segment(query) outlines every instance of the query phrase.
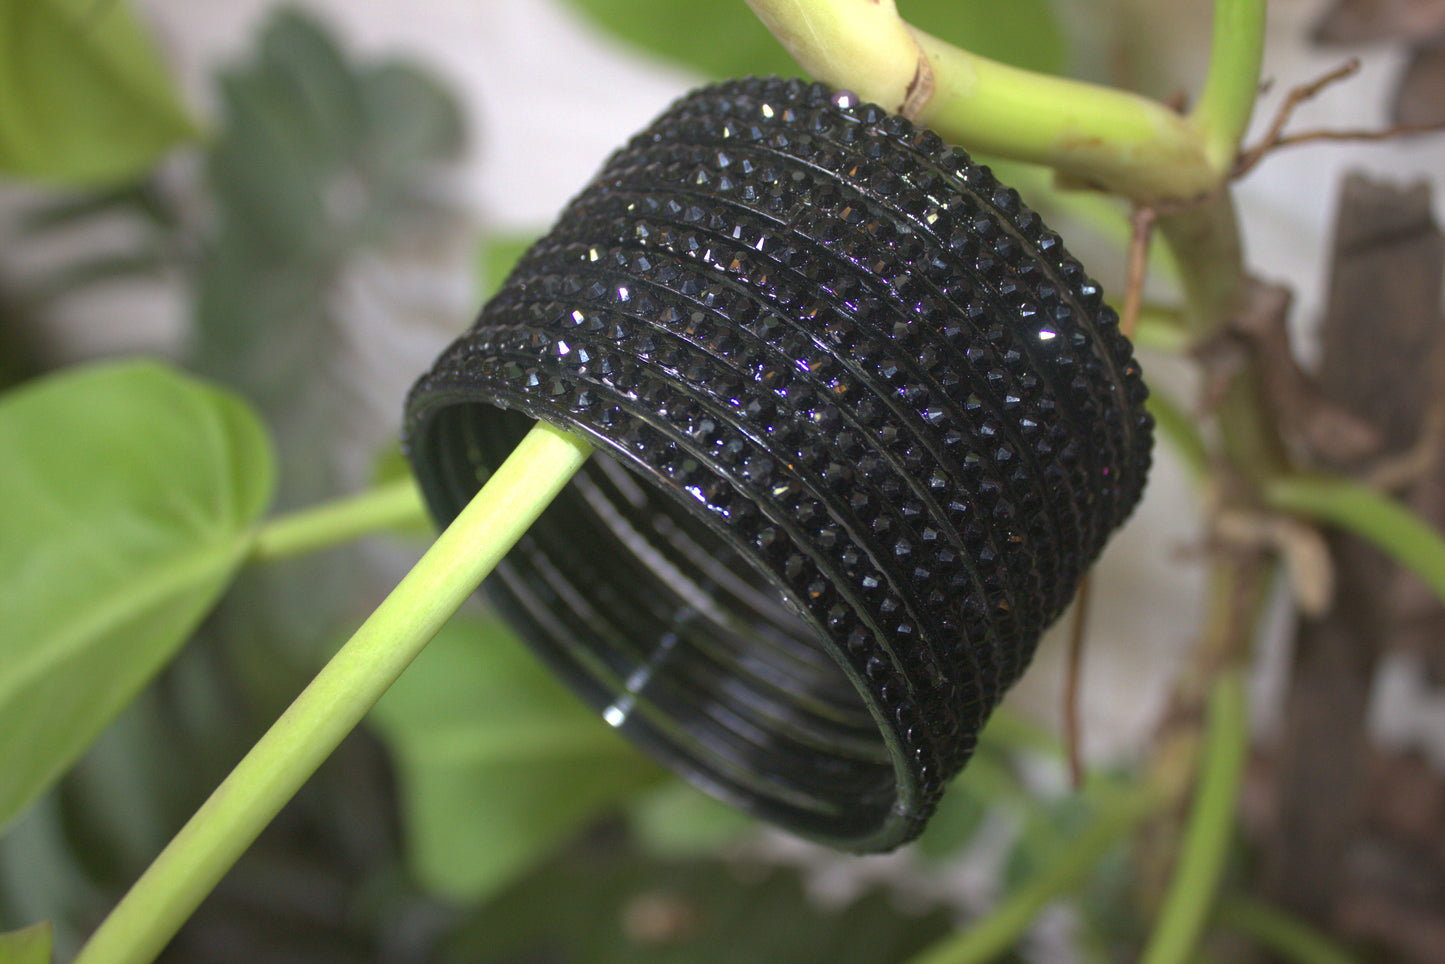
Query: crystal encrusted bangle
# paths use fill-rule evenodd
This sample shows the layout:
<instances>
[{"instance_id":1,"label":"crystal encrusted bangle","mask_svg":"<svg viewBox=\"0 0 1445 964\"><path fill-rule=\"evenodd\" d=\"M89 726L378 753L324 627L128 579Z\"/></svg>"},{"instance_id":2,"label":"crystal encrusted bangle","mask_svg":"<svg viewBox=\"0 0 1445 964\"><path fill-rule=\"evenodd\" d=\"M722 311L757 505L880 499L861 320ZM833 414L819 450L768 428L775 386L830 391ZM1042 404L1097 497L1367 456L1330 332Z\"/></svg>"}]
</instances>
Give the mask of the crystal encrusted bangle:
<instances>
[{"instance_id":1,"label":"crystal encrusted bangle","mask_svg":"<svg viewBox=\"0 0 1445 964\"><path fill-rule=\"evenodd\" d=\"M1137 364L1098 288L1016 193L934 134L849 95L794 80L750 79L704 88L682 99L616 154L520 263L477 321L416 385L406 405L405 447L435 517L450 521L537 418L586 436L600 450L486 583L493 601L538 653L617 729L705 790L799 834L854 851L885 850L915 837L971 751L985 718L1028 663L1042 630L1060 614L1107 537L1139 500L1153 438Z\"/></svg>"}]
</instances>

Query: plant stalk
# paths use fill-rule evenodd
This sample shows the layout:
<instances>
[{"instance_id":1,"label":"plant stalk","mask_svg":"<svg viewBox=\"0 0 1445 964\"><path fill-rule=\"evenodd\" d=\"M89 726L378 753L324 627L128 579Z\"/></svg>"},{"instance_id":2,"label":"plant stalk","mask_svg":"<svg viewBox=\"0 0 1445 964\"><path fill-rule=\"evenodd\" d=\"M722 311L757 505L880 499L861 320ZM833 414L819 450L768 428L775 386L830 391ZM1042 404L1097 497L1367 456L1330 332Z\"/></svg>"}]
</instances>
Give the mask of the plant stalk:
<instances>
[{"instance_id":1,"label":"plant stalk","mask_svg":"<svg viewBox=\"0 0 1445 964\"><path fill-rule=\"evenodd\" d=\"M1160 102L1122 90L1020 69L972 54L909 25L899 15L893 0L747 0L749 6L807 73L817 79L904 114L970 150L1047 165L1071 181L1104 189L1143 204L1200 196L1219 184L1220 177L1208 160L1198 131L1186 118Z\"/></svg>"},{"instance_id":2,"label":"plant stalk","mask_svg":"<svg viewBox=\"0 0 1445 964\"><path fill-rule=\"evenodd\" d=\"M1267 0L1215 0L1209 65L1204 86L1190 120L1202 137L1206 158L1221 182L1231 175L1257 99L1262 64Z\"/></svg>"},{"instance_id":3,"label":"plant stalk","mask_svg":"<svg viewBox=\"0 0 1445 964\"><path fill-rule=\"evenodd\" d=\"M266 522L258 529L248 562L265 563L285 559L323 549L377 532L427 522L427 513L414 480L408 476L351 496L284 515Z\"/></svg>"},{"instance_id":4,"label":"plant stalk","mask_svg":"<svg viewBox=\"0 0 1445 964\"><path fill-rule=\"evenodd\" d=\"M1198 106L1189 119L1208 156L1215 183L1208 193L1177 209L1162 211L1156 225L1174 258L1185 300L1184 321L1195 344L1202 344L1223 332L1247 305L1248 281L1240 230L1229 181L1239 149L1257 98L1264 43L1265 0L1215 0L1213 33L1208 73ZM1264 403L1263 374L1254 363L1236 373L1215 410L1226 463L1246 484L1246 491L1233 493L1253 501L1262 482L1286 470L1287 458L1271 412Z\"/></svg>"},{"instance_id":5,"label":"plant stalk","mask_svg":"<svg viewBox=\"0 0 1445 964\"><path fill-rule=\"evenodd\" d=\"M282 807L352 729L560 491L593 451L586 441L539 422L414 567L249 752L146 871L79 952L74 964L144 964L153 960L198 905Z\"/></svg>"},{"instance_id":6,"label":"plant stalk","mask_svg":"<svg viewBox=\"0 0 1445 964\"><path fill-rule=\"evenodd\" d=\"M1232 842L1236 807L1248 754L1248 731L1243 671L1233 664L1216 679L1209 701L1206 737L1195 794L1176 864L1153 933L1141 960L1142 964L1186 964L1194 959L1199 939L1210 917Z\"/></svg>"}]
</instances>

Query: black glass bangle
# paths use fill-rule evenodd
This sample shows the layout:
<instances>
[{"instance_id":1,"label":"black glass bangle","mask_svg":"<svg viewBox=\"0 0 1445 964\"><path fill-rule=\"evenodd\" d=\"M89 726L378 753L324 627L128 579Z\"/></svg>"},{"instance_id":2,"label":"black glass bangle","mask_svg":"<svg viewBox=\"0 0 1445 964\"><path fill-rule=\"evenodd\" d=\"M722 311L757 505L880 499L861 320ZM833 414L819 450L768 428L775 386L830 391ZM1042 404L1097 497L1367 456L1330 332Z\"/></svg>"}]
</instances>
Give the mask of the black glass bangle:
<instances>
[{"instance_id":1,"label":"black glass bangle","mask_svg":"<svg viewBox=\"0 0 1445 964\"><path fill-rule=\"evenodd\" d=\"M794 80L748 79L704 88L680 100L619 151L522 260L476 322L413 388L406 407L405 448L434 516L449 523L538 418L587 437L599 450L486 582L491 599L538 653L620 732L707 791L798 834L857 852L885 850L917 836L990 712L1029 661L1041 633L1069 602L1084 571L1141 496L1153 436L1138 365L1098 287L1017 194L933 133L846 94Z\"/></svg>"}]
</instances>

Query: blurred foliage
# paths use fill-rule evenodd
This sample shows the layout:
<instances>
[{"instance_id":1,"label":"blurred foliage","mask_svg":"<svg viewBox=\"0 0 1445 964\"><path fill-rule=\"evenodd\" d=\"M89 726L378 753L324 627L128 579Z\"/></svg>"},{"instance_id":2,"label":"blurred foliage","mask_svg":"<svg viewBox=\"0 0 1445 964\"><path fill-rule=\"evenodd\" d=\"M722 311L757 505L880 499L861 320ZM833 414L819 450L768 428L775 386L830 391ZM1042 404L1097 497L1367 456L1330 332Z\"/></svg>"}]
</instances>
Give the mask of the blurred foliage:
<instances>
[{"instance_id":1,"label":"blurred foliage","mask_svg":"<svg viewBox=\"0 0 1445 964\"><path fill-rule=\"evenodd\" d=\"M17 283L8 314L15 320L8 337L19 338L29 333L31 343L42 341L32 331L55 305L70 295L99 289L112 282L150 281L186 271L190 258L180 250L189 244L174 201L159 188L160 178L152 171L145 179L104 189L56 193L20 212L16 223L25 242L42 245L63 242L69 232L79 236L98 225L122 223L130 229L131 239L122 250L89 251L82 244L66 258L26 277L23 284ZM38 356L32 360L32 371L48 360Z\"/></svg>"},{"instance_id":2,"label":"blurred foliage","mask_svg":"<svg viewBox=\"0 0 1445 964\"><path fill-rule=\"evenodd\" d=\"M368 719L371 731L355 734L291 803L177 938L166 960L470 961L865 963L906 959L949 929L944 912L905 913L879 888L844 906L825 908L809 897L806 872L718 858L758 840L753 821L677 782L622 743L495 624L471 617L449 626ZM449 93L422 73L399 63L354 62L319 24L295 12L273 15L250 55L221 78L222 113L202 154L205 174L199 198L179 197L156 176L64 197L33 213L25 228L35 236L121 215L147 228L142 240L121 254L78 259L41 279L27 294L35 302L127 277L179 276L195 292L194 366L253 401L278 440L283 505L303 505L336 493L332 447L354 399L331 379L351 332L339 312L338 287L355 265L383 257L452 216L431 188L433 175L462 145L461 116ZM58 955L65 958L313 670L317 641L334 642L364 601L351 554L334 553L248 574L200 633L58 784L21 815L0 842L0 928L53 917ZM1020 755L1055 752L996 722L914 854L920 875L1003 827L1008 864L1021 876L1050 858L1073 824L1066 804L1042 805L1020 777ZM699 5L656 0L618 5L575 2L641 44L715 74L791 72L790 63L741 3ZM1063 64L1063 41L1045 1L913 2L903 11L926 29L1012 63L1048 70ZM500 235L484 243L478 271L487 290L497 285L532 238ZM185 459L150 451L157 472ZM155 126L134 103L138 133ZM0 88L0 149L8 133Z\"/></svg>"},{"instance_id":3,"label":"blurred foliage","mask_svg":"<svg viewBox=\"0 0 1445 964\"><path fill-rule=\"evenodd\" d=\"M656 861L642 859L621 840L604 836L591 840L533 874L470 917L441 948L437 964L493 964L548 961L607 964L875 964L905 960L949 931L949 917L940 911L914 915L900 910L886 893L875 889L841 907L825 908L809 897L799 873L785 869L712 860Z\"/></svg>"},{"instance_id":4,"label":"blurred foliage","mask_svg":"<svg viewBox=\"0 0 1445 964\"><path fill-rule=\"evenodd\" d=\"M999 741L986 738L981 740L963 775L956 779L916 845L921 856L934 860L947 859L973 841L991 811L1001 808L1017 813L1027 812L1033 800L1013 771L1012 754L1008 746Z\"/></svg>"},{"instance_id":5,"label":"blurred foliage","mask_svg":"<svg viewBox=\"0 0 1445 964\"><path fill-rule=\"evenodd\" d=\"M336 493L341 484L333 460L355 400L332 374L353 330L337 312L336 286L354 264L385 253L410 233L427 234L451 214L434 200L428 186L441 164L457 155L463 140L461 116L452 96L426 75L400 63L352 64L317 22L284 10L272 17L250 62L223 77L224 120L208 163L216 227L205 239L198 275L195 365L199 371L237 388L257 403L273 427L282 466L281 506L304 505ZM321 589L314 564L284 567L263 588L247 606L277 606L282 622L298 617L302 636L326 631L316 609L335 608L351 579L343 561L332 558L331 593Z\"/></svg>"},{"instance_id":6,"label":"blurred foliage","mask_svg":"<svg viewBox=\"0 0 1445 964\"><path fill-rule=\"evenodd\" d=\"M0 393L41 373L43 369L37 329L32 313L14 292L0 284Z\"/></svg>"},{"instance_id":7,"label":"blurred foliage","mask_svg":"<svg viewBox=\"0 0 1445 964\"><path fill-rule=\"evenodd\" d=\"M57 794L51 793L33 804L0 840L0 892L4 913L0 920L0 927L18 927L27 922L44 921L52 926L56 952L62 959L75 954L84 932L98 920L112 896L87 871L81 851L67 837Z\"/></svg>"},{"instance_id":8,"label":"blurred foliage","mask_svg":"<svg viewBox=\"0 0 1445 964\"><path fill-rule=\"evenodd\" d=\"M345 316L342 292L352 274L406 246L409 239L443 233L457 214L438 197L432 182L465 141L460 112L452 95L431 77L401 62L353 62L317 21L284 8L269 18L250 57L221 76L222 118L206 166L210 219L194 239L200 256L190 274L196 297L194 364L198 371L236 389L256 403L272 429L281 469L277 508L296 508L338 494L356 482L344 477L341 454L373 416L344 374L359 355L354 320ZM353 546L244 573L207 629L222 642L264 720L279 712L363 605L364 568Z\"/></svg>"},{"instance_id":9,"label":"blurred foliage","mask_svg":"<svg viewBox=\"0 0 1445 964\"><path fill-rule=\"evenodd\" d=\"M157 683L142 691L55 788L30 807L0 840L0 927L47 917L53 921L58 958L67 959L117 896L137 876L241 753L235 721L239 709L236 694L228 692L207 651L189 646L165 669Z\"/></svg>"},{"instance_id":10,"label":"blurred foliage","mask_svg":"<svg viewBox=\"0 0 1445 964\"><path fill-rule=\"evenodd\" d=\"M315 385L317 365L345 334L344 322L332 316L330 289L348 263L441 215L426 186L440 163L455 156L463 142L460 114L451 96L428 77L400 63L352 65L318 25L296 13L280 13L269 23L253 61L223 78L224 121L209 159L217 232L209 241L200 274L197 365L201 371L241 387L268 412L295 417L299 398ZM315 446L315 435L309 433L298 445Z\"/></svg>"},{"instance_id":11,"label":"blurred foliage","mask_svg":"<svg viewBox=\"0 0 1445 964\"><path fill-rule=\"evenodd\" d=\"M714 79L751 75L797 76L801 71L743 2L686 3L675 0L569 0L570 4L607 31L654 56L679 63ZM899 4L900 12L913 26L982 56L1032 70L1054 73L1062 71L1068 61L1065 39L1049 0L907 0Z\"/></svg>"},{"instance_id":12,"label":"blurred foliage","mask_svg":"<svg viewBox=\"0 0 1445 964\"><path fill-rule=\"evenodd\" d=\"M0 173L75 185L92 185L130 180L151 168L172 146L197 134L149 37L125 0L13 0L0 4L0 139Z\"/></svg>"},{"instance_id":13,"label":"blurred foliage","mask_svg":"<svg viewBox=\"0 0 1445 964\"><path fill-rule=\"evenodd\" d=\"M716 853L747 836L756 826L753 819L741 811L709 796L678 779L668 779L652 790L635 796L627 809L627 825L633 839L645 853L655 858L676 859Z\"/></svg>"},{"instance_id":14,"label":"blurred foliage","mask_svg":"<svg viewBox=\"0 0 1445 964\"><path fill-rule=\"evenodd\" d=\"M432 239L456 217L433 187L435 176L462 143L461 116L450 94L420 71L396 62L351 63L320 25L293 12L272 16L251 59L223 79L223 116L202 157L205 179L196 185L150 173L129 184L50 195L18 225L29 239L123 221L137 240L119 254L83 254L27 278L13 300L36 316L53 300L118 281L172 278L196 291L196 366L257 402L280 446L282 492L292 505L322 499L338 488L334 452L349 440L338 429L358 404L334 378L351 329L337 315L337 288L356 266L381 262L416 237ZM317 656L368 602L352 550L247 575L193 641L51 792L32 805L0 840L0 929L53 917L59 957L67 956L310 674ZM342 960L341 947L357 949L356 960L375 959L378 947L405 946L417 927L410 908L432 906L401 874L391 775L379 748L362 734L336 755L299 796L178 940L182 960L215 959L219 948L235 946L242 960L293 960L300 947L321 947L321 959ZM229 471L218 453L188 455L141 444L185 425L186 406L173 403L151 413L75 390L66 397L90 413L95 430L115 429L102 441L53 430L54 446L107 464L70 465L24 442L77 485L92 484L95 498L130 499L125 468L133 462L155 474L136 511L167 497L164 482ZM191 632L210 600L160 607L177 628L169 652ZM131 677L85 651L90 676L124 686ZM51 540L7 531L4 543L18 551ZM295 889L323 881L326 899L295 900ZM61 593L75 581L45 572L46 585ZM269 471L270 459L251 453L249 471ZM181 567L193 580L210 582L211 569ZM124 661L127 673L154 667L154 659ZM371 901L365 924L351 917L359 901ZM29 664L0 660L0 671L12 676ZM117 648L140 640L119 626ZM29 724L5 729L5 739L30 733ZM121 569L116 578L144 579L146 571ZM2 482L23 484L27 475L6 473ZM77 724L109 709L98 702ZM10 504L34 509L33 493ZM414 959L412 947L386 959ZM155 532L134 524L137 539Z\"/></svg>"},{"instance_id":15,"label":"blurred foliage","mask_svg":"<svg viewBox=\"0 0 1445 964\"><path fill-rule=\"evenodd\" d=\"M397 760L410 862L420 882L448 898L463 902L484 899L588 823L604 808L663 778L662 771L628 744L570 692L501 623L455 617L379 702L372 716Z\"/></svg>"}]
</instances>

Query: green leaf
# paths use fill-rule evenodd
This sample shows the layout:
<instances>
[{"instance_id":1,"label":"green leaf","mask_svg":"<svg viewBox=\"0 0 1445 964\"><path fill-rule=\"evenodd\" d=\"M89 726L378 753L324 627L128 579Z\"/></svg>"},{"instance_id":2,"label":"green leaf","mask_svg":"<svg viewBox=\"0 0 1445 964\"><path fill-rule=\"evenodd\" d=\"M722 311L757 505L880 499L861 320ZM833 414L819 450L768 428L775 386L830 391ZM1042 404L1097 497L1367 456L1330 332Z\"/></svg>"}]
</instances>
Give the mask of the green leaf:
<instances>
[{"instance_id":1,"label":"green leaf","mask_svg":"<svg viewBox=\"0 0 1445 964\"><path fill-rule=\"evenodd\" d=\"M754 74L800 75L800 69L742 2L680 2L676 0L569 0L573 6L597 24L627 42L657 56L687 65L710 77L722 78ZM914 0L900 4L900 13L916 27L977 54L1035 71L1058 72L1066 63L1064 38L1048 0Z\"/></svg>"},{"instance_id":2,"label":"green leaf","mask_svg":"<svg viewBox=\"0 0 1445 964\"><path fill-rule=\"evenodd\" d=\"M1301 476L1273 480L1266 488L1266 499L1272 507L1336 526L1370 542L1421 578L1441 601L1445 603L1445 537L1428 521L1400 502L1361 482L1340 478Z\"/></svg>"},{"instance_id":3,"label":"green leaf","mask_svg":"<svg viewBox=\"0 0 1445 964\"><path fill-rule=\"evenodd\" d=\"M177 143L197 135L148 36L125 0L8 0L0 5L0 172L77 185L112 183L137 177Z\"/></svg>"},{"instance_id":4,"label":"green leaf","mask_svg":"<svg viewBox=\"0 0 1445 964\"><path fill-rule=\"evenodd\" d=\"M1025 69L1057 74L1067 66L1067 48L1052 3L1048 0L900 0L900 14L913 26L970 52Z\"/></svg>"},{"instance_id":5,"label":"green leaf","mask_svg":"<svg viewBox=\"0 0 1445 964\"><path fill-rule=\"evenodd\" d=\"M0 450L6 462L0 481L0 762L0 827L5 824L72 762L186 639L223 591L249 547L253 524L269 503L273 482L272 460L265 432L249 408L233 396L152 362L121 362L76 369L27 384L0 399Z\"/></svg>"},{"instance_id":6,"label":"green leaf","mask_svg":"<svg viewBox=\"0 0 1445 964\"><path fill-rule=\"evenodd\" d=\"M17 931L0 934L0 964L50 964L52 949L52 931L49 922L42 922Z\"/></svg>"},{"instance_id":7,"label":"green leaf","mask_svg":"<svg viewBox=\"0 0 1445 964\"><path fill-rule=\"evenodd\" d=\"M454 618L379 703L372 717L398 761L408 855L414 872L425 886L456 900L479 900L510 882L612 804L659 779L662 771L634 750L560 683L498 623Z\"/></svg>"}]
</instances>

